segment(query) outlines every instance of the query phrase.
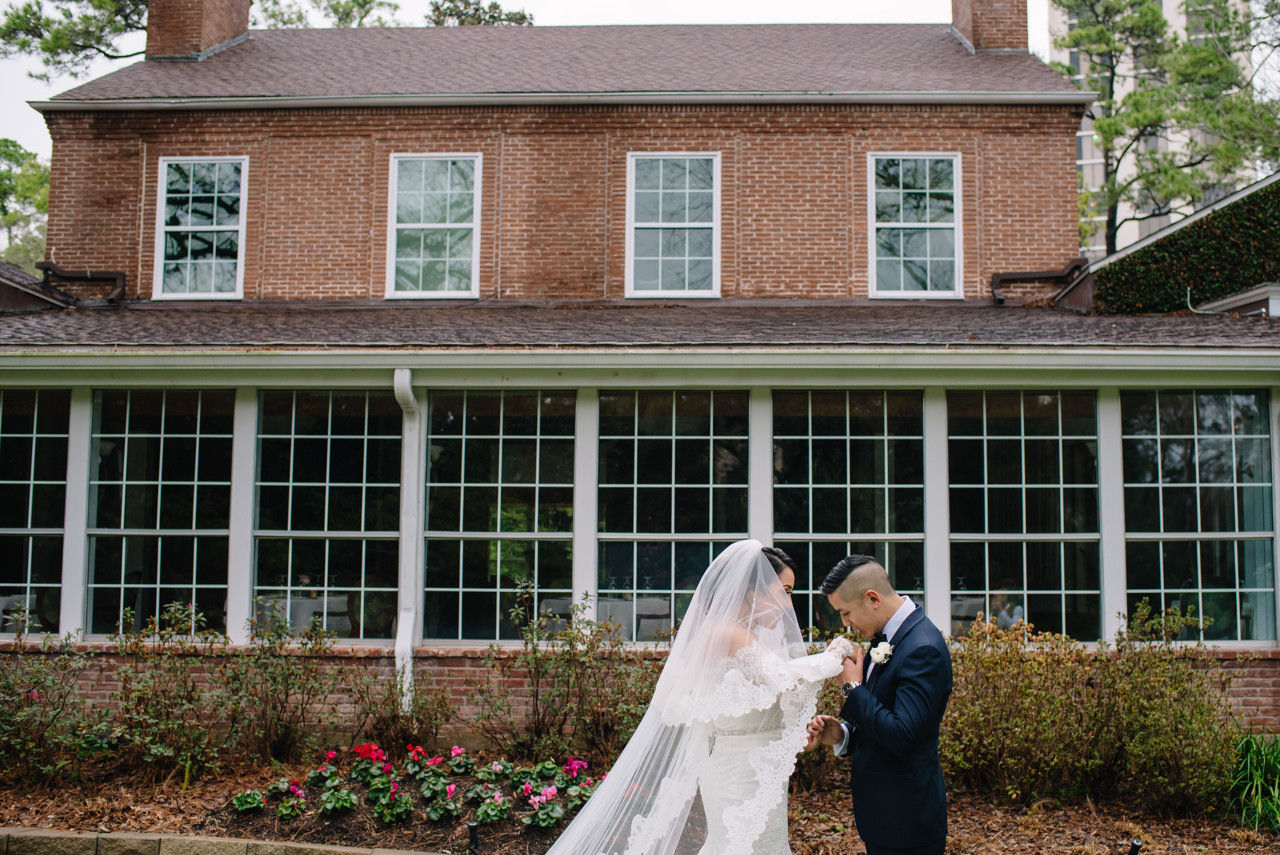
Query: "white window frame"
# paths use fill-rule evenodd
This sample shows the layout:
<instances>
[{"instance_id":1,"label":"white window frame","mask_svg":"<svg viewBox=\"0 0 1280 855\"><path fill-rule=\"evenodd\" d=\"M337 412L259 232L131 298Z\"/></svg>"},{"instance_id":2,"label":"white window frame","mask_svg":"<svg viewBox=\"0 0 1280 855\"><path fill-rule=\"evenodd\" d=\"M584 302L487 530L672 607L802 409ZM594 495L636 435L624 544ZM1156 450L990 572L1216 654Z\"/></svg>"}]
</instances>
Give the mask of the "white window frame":
<instances>
[{"instance_id":1,"label":"white window frame","mask_svg":"<svg viewBox=\"0 0 1280 855\"><path fill-rule=\"evenodd\" d=\"M661 151L649 152L628 152L627 170L625 276L625 297L635 299L712 299L721 297L721 217L722 181L720 152ZM689 291L637 290L634 282L635 240L635 167L637 160L655 158L708 158L712 159L713 179L713 215L710 225L712 229L712 288L708 291ZM687 224L671 224L676 227L705 227L705 224Z\"/></svg>"},{"instance_id":2,"label":"white window frame","mask_svg":"<svg viewBox=\"0 0 1280 855\"><path fill-rule=\"evenodd\" d=\"M956 151L919 151L909 152L881 151L868 153L866 159L868 269L868 296L874 299L942 300L964 300L963 256L962 155ZM877 288L876 271L877 267L875 162L879 158L912 159L916 158L935 159L947 158L953 160L954 221L948 224L921 223L912 225L926 228L953 227L955 232L955 288L951 291L927 291L881 290Z\"/></svg>"},{"instance_id":3,"label":"white window frame","mask_svg":"<svg viewBox=\"0 0 1280 855\"><path fill-rule=\"evenodd\" d=\"M155 241L152 300L242 300L244 289L244 268L246 237L246 204L248 193L249 156L193 156L189 157L163 157L158 160L157 184L157 200L155 216ZM236 284L234 292L183 293L164 293L163 288L164 256L164 243L167 230L186 230L232 231L230 226L210 226L206 229L166 227L164 223L167 182L167 166L176 163L235 163L240 165L240 193L239 220L234 230L238 233Z\"/></svg>"},{"instance_id":4,"label":"white window frame","mask_svg":"<svg viewBox=\"0 0 1280 855\"><path fill-rule=\"evenodd\" d=\"M389 299L476 299L480 297L479 280L482 209L483 154L479 152L457 152L449 153L424 152L420 153L392 153L389 160L389 172L387 218L387 251L385 297ZM472 236L472 263L471 287L469 291L397 291L395 287L396 247L397 224L396 219L396 204L398 165L402 160L464 160L474 160Z\"/></svg>"}]
</instances>

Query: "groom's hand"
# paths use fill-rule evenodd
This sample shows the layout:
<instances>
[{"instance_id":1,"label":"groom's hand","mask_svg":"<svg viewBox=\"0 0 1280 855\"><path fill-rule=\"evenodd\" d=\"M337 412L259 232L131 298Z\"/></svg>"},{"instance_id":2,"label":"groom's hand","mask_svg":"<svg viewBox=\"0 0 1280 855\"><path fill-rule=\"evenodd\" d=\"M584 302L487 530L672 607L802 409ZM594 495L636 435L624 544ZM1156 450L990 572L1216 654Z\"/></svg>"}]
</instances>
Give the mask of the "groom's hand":
<instances>
[{"instance_id":1,"label":"groom's hand","mask_svg":"<svg viewBox=\"0 0 1280 855\"><path fill-rule=\"evenodd\" d=\"M853 655L842 660L842 682L848 682L861 681L863 677L863 660L865 653L861 645L853 645Z\"/></svg>"},{"instance_id":2,"label":"groom's hand","mask_svg":"<svg viewBox=\"0 0 1280 855\"><path fill-rule=\"evenodd\" d=\"M804 750L809 751L821 744L832 746L840 744L844 738L844 732L840 725L839 720L834 717L825 715L819 715L812 720L807 728L808 740Z\"/></svg>"}]
</instances>

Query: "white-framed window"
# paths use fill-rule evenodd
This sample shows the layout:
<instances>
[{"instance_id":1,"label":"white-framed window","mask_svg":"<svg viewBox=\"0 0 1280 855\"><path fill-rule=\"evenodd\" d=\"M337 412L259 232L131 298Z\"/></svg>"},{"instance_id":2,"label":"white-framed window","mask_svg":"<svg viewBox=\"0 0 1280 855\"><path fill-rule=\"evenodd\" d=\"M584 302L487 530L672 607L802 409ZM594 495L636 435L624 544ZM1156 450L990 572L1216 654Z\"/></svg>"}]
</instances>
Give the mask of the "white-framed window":
<instances>
[{"instance_id":1,"label":"white-framed window","mask_svg":"<svg viewBox=\"0 0 1280 855\"><path fill-rule=\"evenodd\" d=\"M1126 586L1129 611L1145 598L1154 611L1175 608L1212 621L1203 632L1204 641L1271 640L1277 639L1275 549L1269 394L1261 389L1162 389L1121 391L1126 549Z\"/></svg>"},{"instance_id":2,"label":"white-framed window","mask_svg":"<svg viewBox=\"0 0 1280 855\"><path fill-rule=\"evenodd\" d=\"M961 161L959 153L875 153L868 155L869 193L869 218L873 225L870 243L870 297L962 298L960 178Z\"/></svg>"},{"instance_id":3,"label":"white-framed window","mask_svg":"<svg viewBox=\"0 0 1280 855\"><path fill-rule=\"evenodd\" d=\"M94 391L89 482L88 634L107 635L118 630L138 631L172 604L191 604L205 617L209 629L226 631L229 533L234 394L233 390L156 389L107 389Z\"/></svg>"},{"instance_id":4,"label":"white-framed window","mask_svg":"<svg viewBox=\"0 0 1280 855\"><path fill-rule=\"evenodd\" d=\"M521 625L512 619L513 608L525 616L549 613L567 619L574 601L572 578L574 459L576 393L572 390L433 390L429 397L424 619L424 638L492 641L519 639Z\"/></svg>"},{"instance_id":5,"label":"white-framed window","mask_svg":"<svg viewBox=\"0 0 1280 855\"><path fill-rule=\"evenodd\" d=\"M159 168L155 273L153 283L153 299L242 299L243 292L245 207L244 198L248 166L248 157L199 157L193 158L160 158Z\"/></svg>"},{"instance_id":6,"label":"white-framed window","mask_svg":"<svg viewBox=\"0 0 1280 855\"><path fill-rule=\"evenodd\" d=\"M256 618L261 621L272 610L285 619L296 634L314 621L343 639L395 638L398 612L398 582L402 412L390 391L265 390L260 392L257 464L257 490L253 597Z\"/></svg>"},{"instance_id":7,"label":"white-framed window","mask_svg":"<svg viewBox=\"0 0 1280 855\"><path fill-rule=\"evenodd\" d=\"M1081 641L1096 641L1102 634L1097 401L1093 390L977 391L948 391L947 431L950 526L952 635L962 635L979 613L1005 628L1025 619L1039 630L1065 634Z\"/></svg>"},{"instance_id":8,"label":"white-framed window","mask_svg":"<svg viewBox=\"0 0 1280 855\"><path fill-rule=\"evenodd\" d=\"M482 165L481 153L397 154L391 156L391 166L386 297L391 298L474 298L479 296L480 196Z\"/></svg>"},{"instance_id":9,"label":"white-framed window","mask_svg":"<svg viewBox=\"0 0 1280 855\"><path fill-rule=\"evenodd\" d=\"M718 153L675 153L632 153L628 156L626 297L720 297L720 157Z\"/></svg>"},{"instance_id":10,"label":"white-framed window","mask_svg":"<svg viewBox=\"0 0 1280 855\"><path fill-rule=\"evenodd\" d=\"M0 557L0 633L13 633L20 629L21 613L26 612L26 628L33 632L59 633L64 512L66 493L70 394L63 390L0 389Z\"/></svg>"}]
</instances>

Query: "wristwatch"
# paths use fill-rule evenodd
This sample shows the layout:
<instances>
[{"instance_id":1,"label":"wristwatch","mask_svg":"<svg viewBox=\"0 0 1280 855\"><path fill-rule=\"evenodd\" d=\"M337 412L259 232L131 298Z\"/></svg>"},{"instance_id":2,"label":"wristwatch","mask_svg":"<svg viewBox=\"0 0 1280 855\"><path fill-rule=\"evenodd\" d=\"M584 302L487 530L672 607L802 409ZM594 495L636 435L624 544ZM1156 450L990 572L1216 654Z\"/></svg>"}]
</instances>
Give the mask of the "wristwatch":
<instances>
[{"instance_id":1,"label":"wristwatch","mask_svg":"<svg viewBox=\"0 0 1280 855\"><path fill-rule=\"evenodd\" d=\"M840 686L840 692L843 698L847 698L853 691L853 690L862 685L862 681L854 681L850 682L846 682Z\"/></svg>"}]
</instances>

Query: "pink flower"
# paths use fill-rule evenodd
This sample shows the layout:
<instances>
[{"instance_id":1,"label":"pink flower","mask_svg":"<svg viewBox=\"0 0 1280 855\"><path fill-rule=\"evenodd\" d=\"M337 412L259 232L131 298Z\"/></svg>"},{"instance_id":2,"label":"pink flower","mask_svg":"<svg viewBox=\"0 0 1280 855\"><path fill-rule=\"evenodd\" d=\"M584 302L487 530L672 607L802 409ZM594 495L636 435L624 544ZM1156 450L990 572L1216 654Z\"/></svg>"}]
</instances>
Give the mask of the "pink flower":
<instances>
[{"instance_id":1,"label":"pink flower","mask_svg":"<svg viewBox=\"0 0 1280 855\"><path fill-rule=\"evenodd\" d=\"M536 808L540 806L545 800L542 796L534 796L530 798L530 804Z\"/></svg>"},{"instance_id":2,"label":"pink flower","mask_svg":"<svg viewBox=\"0 0 1280 855\"><path fill-rule=\"evenodd\" d=\"M491 764L491 770L497 773L501 773L503 770L502 764L496 761Z\"/></svg>"},{"instance_id":3,"label":"pink flower","mask_svg":"<svg viewBox=\"0 0 1280 855\"><path fill-rule=\"evenodd\" d=\"M456 745L451 748L451 756L456 757L465 754L465 749Z\"/></svg>"},{"instance_id":4,"label":"pink flower","mask_svg":"<svg viewBox=\"0 0 1280 855\"><path fill-rule=\"evenodd\" d=\"M443 757L437 756L426 761L426 766L434 766L439 764L443 762Z\"/></svg>"},{"instance_id":5,"label":"pink flower","mask_svg":"<svg viewBox=\"0 0 1280 855\"><path fill-rule=\"evenodd\" d=\"M493 800L495 804L502 804L502 794L500 791L494 793Z\"/></svg>"},{"instance_id":6,"label":"pink flower","mask_svg":"<svg viewBox=\"0 0 1280 855\"><path fill-rule=\"evenodd\" d=\"M392 782L390 791L390 795L394 797L397 793L399 788L397 782Z\"/></svg>"},{"instance_id":7,"label":"pink flower","mask_svg":"<svg viewBox=\"0 0 1280 855\"><path fill-rule=\"evenodd\" d=\"M523 786L522 791L525 796L528 797L532 794L532 785L530 781L526 781Z\"/></svg>"},{"instance_id":8,"label":"pink flower","mask_svg":"<svg viewBox=\"0 0 1280 855\"><path fill-rule=\"evenodd\" d=\"M27 696L29 700L39 701L40 696L38 691L34 688L29 691Z\"/></svg>"},{"instance_id":9,"label":"pink flower","mask_svg":"<svg viewBox=\"0 0 1280 855\"><path fill-rule=\"evenodd\" d=\"M452 784L448 784L446 788L446 797L451 800L456 790L456 785Z\"/></svg>"},{"instance_id":10,"label":"pink flower","mask_svg":"<svg viewBox=\"0 0 1280 855\"><path fill-rule=\"evenodd\" d=\"M382 768L383 773L389 775L394 767L389 763L385 763Z\"/></svg>"},{"instance_id":11,"label":"pink flower","mask_svg":"<svg viewBox=\"0 0 1280 855\"><path fill-rule=\"evenodd\" d=\"M326 760L330 762L334 761L337 756L337 752L332 750L326 753Z\"/></svg>"},{"instance_id":12,"label":"pink flower","mask_svg":"<svg viewBox=\"0 0 1280 855\"><path fill-rule=\"evenodd\" d=\"M542 789L541 794L545 800L549 800L553 798L557 795L557 788L553 785Z\"/></svg>"}]
</instances>

